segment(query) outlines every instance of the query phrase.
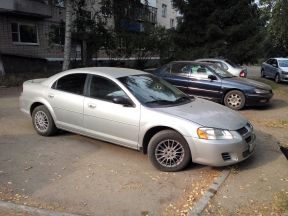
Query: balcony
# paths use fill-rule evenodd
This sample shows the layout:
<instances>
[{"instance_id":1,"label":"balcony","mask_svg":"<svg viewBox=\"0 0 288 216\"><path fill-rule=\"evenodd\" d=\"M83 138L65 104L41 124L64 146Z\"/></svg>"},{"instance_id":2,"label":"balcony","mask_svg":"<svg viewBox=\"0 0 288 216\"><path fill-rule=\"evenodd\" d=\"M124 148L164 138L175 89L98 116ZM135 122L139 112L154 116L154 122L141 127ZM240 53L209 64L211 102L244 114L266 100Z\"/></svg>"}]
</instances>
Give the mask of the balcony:
<instances>
[{"instance_id":1,"label":"balcony","mask_svg":"<svg viewBox=\"0 0 288 216\"><path fill-rule=\"evenodd\" d=\"M52 15L51 5L48 4L48 1L42 0L0 0L0 13L9 13L23 15L45 18L51 17Z\"/></svg>"}]
</instances>

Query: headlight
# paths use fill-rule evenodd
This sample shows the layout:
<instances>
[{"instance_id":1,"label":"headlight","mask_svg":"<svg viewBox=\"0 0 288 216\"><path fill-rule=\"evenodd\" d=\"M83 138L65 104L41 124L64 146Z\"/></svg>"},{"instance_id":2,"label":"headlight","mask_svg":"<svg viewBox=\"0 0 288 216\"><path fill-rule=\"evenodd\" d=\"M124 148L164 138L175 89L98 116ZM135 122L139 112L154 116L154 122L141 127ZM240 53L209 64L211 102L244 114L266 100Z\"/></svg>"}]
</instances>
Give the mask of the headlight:
<instances>
[{"instance_id":1,"label":"headlight","mask_svg":"<svg viewBox=\"0 0 288 216\"><path fill-rule=\"evenodd\" d=\"M233 135L227 130L218 129L214 128L198 128L197 131L198 136L200 139L213 140L229 139L233 139Z\"/></svg>"},{"instance_id":2,"label":"headlight","mask_svg":"<svg viewBox=\"0 0 288 216\"><path fill-rule=\"evenodd\" d=\"M260 94L265 94L269 93L269 90L259 89L254 89L255 93Z\"/></svg>"}]
</instances>

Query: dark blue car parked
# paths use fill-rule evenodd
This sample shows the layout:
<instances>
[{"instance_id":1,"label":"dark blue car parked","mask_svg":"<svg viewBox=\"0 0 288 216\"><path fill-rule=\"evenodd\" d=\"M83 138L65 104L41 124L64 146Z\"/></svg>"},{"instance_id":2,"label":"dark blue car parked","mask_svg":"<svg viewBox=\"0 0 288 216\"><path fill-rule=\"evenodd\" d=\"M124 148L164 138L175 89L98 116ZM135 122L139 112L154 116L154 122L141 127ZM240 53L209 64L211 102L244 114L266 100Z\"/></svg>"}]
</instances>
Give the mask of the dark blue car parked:
<instances>
[{"instance_id":1,"label":"dark blue car parked","mask_svg":"<svg viewBox=\"0 0 288 216\"><path fill-rule=\"evenodd\" d=\"M263 83L248 79L236 77L214 64L189 61L174 61L176 62L171 62L155 70L154 74L164 79L180 89L185 93L192 96L193 95L208 99L220 103L222 103L235 110L239 110L245 106L255 106L267 104L273 95L271 87Z\"/></svg>"}]
</instances>

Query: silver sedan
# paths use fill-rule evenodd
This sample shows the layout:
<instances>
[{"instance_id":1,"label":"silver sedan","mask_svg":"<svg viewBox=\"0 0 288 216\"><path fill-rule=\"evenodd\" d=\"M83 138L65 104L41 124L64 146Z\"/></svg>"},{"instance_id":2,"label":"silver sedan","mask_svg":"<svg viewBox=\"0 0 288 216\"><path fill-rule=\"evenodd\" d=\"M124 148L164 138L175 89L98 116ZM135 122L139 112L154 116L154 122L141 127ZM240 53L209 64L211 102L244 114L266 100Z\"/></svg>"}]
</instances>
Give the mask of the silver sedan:
<instances>
[{"instance_id":1,"label":"silver sedan","mask_svg":"<svg viewBox=\"0 0 288 216\"><path fill-rule=\"evenodd\" d=\"M261 77L269 77L273 78L276 83L282 82L288 82L288 58L271 58L263 62L263 63L261 67Z\"/></svg>"},{"instance_id":2,"label":"silver sedan","mask_svg":"<svg viewBox=\"0 0 288 216\"><path fill-rule=\"evenodd\" d=\"M31 116L34 127L38 134L48 136L55 134L58 128L142 151L144 153L148 153L148 157L156 168L163 171L178 171L183 169L191 162L215 166L224 166L239 162L247 158L253 153L255 145L255 137L252 126L246 119L236 112L221 105L198 98L189 97L165 81L145 72L123 68L97 68L87 68L65 71L46 79L27 80L23 85L23 91L20 97L20 109L25 113Z\"/></svg>"}]
</instances>

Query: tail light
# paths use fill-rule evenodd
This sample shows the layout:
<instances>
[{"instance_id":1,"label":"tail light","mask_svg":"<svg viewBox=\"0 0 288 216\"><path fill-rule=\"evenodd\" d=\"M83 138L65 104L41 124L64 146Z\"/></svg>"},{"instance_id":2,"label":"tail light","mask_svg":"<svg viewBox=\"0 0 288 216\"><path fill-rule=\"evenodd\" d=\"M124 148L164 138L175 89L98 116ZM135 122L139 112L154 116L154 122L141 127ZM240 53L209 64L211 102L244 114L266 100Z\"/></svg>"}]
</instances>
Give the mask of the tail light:
<instances>
[{"instance_id":1,"label":"tail light","mask_svg":"<svg viewBox=\"0 0 288 216\"><path fill-rule=\"evenodd\" d=\"M245 79L246 75L246 74L244 70L242 70L239 75L240 77L244 77Z\"/></svg>"}]
</instances>

